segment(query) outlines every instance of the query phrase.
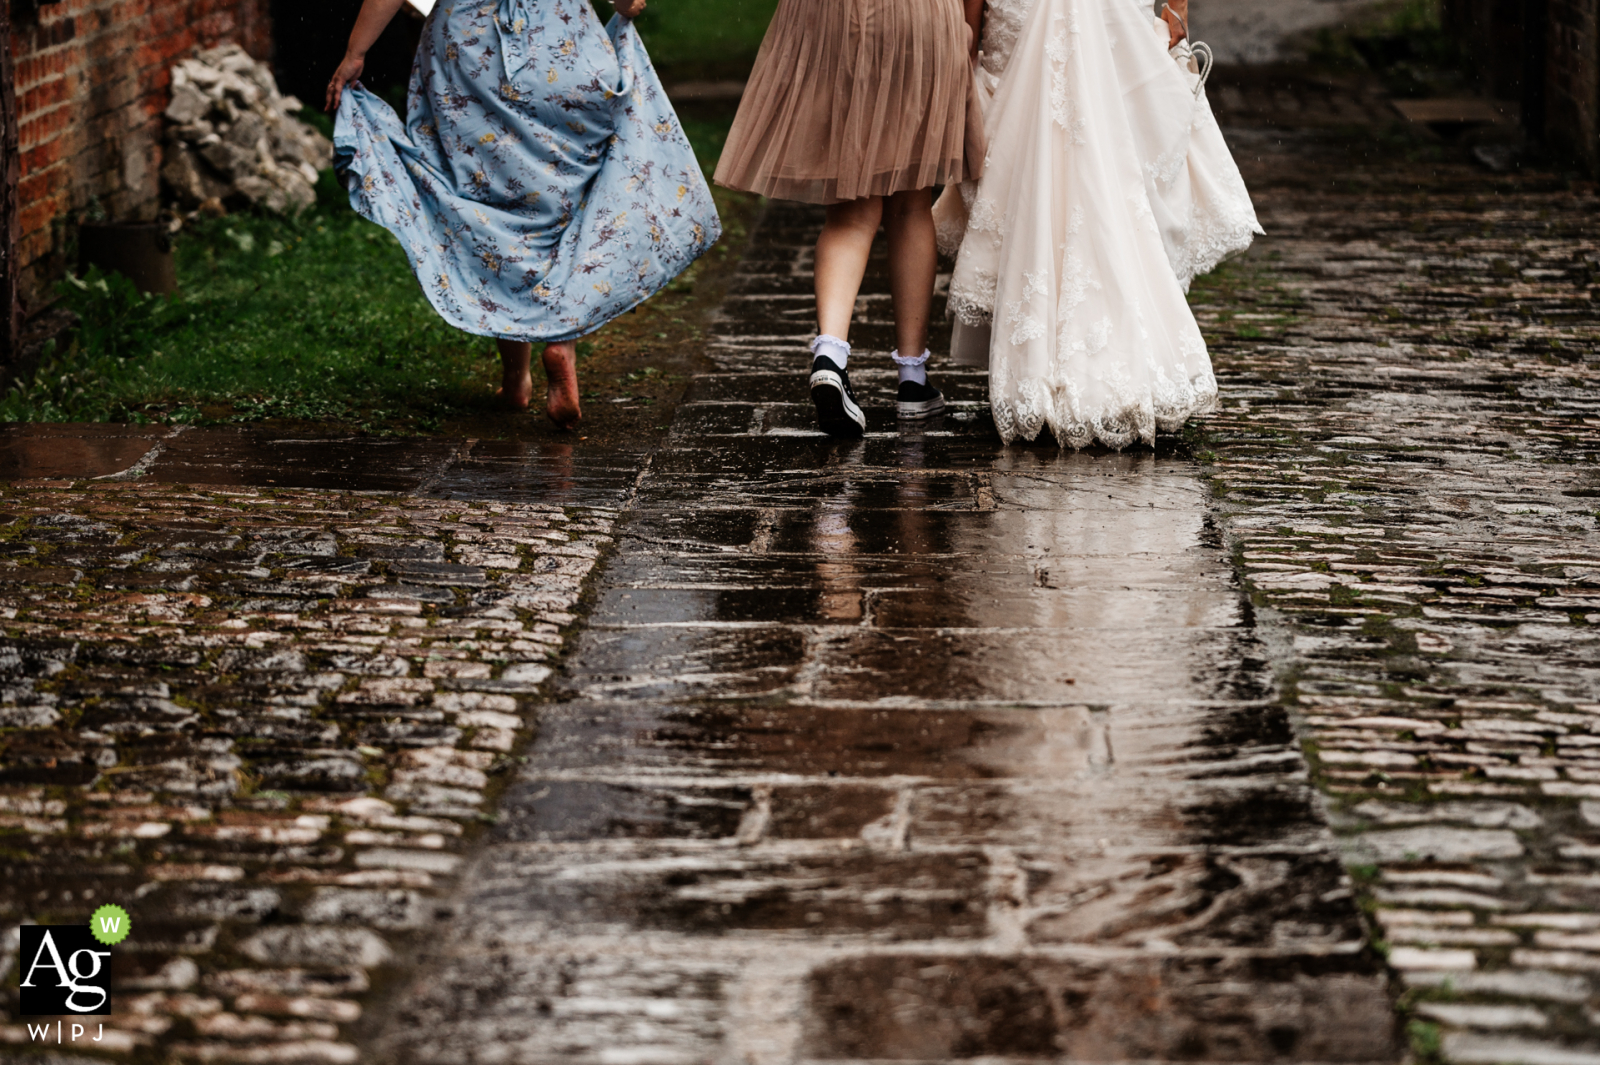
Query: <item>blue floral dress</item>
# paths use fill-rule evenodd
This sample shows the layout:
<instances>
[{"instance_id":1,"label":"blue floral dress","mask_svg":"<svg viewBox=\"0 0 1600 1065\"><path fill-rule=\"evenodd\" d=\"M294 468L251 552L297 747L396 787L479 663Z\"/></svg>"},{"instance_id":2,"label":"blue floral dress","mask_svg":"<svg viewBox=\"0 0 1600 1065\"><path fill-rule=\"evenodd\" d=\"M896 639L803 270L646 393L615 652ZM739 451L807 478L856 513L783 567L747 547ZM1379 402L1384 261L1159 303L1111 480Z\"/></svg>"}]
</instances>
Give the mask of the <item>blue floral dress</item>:
<instances>
[{"instance_id":1,"label":"blue floral dress","mask_svg":"<svg viewBox=\"0 0 1600 1065\"><path fill-rule=\"evenodd\" d=\"M573 340L631 308L664 286L721 236L715 206L695 158L632 23L616 16L604 28L586 0L440 0L427 21L410 82L407 122L371 92L353 84L340 100L335 131L335 159L356 211L398 237L431 304L447 321L473 334L532 341Z\"/></svg>"}]
</instances>

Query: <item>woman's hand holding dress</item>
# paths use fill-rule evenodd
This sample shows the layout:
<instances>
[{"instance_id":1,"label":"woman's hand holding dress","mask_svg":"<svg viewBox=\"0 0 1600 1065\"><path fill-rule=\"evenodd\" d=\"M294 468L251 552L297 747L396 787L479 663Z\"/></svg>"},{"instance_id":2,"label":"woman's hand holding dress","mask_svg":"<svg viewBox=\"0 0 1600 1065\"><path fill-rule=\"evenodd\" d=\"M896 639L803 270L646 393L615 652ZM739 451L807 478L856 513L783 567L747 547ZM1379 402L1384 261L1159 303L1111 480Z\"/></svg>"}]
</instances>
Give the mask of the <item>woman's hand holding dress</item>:
<instances>
[{"instance_id":1,"label":"woman's hand holding dress","mask_svg":"<svg viewBox=\"0 0 1600 1065\"><path fill-rule=\"evenodd\" d=\"M351 56L347 54L336 70L327 87L325 105L325 111L332 113L336 111L344 89L350 83L358 79L364 67L364 58L360 56Z\"/></svg>"},{"instance_id":2,"label":"woman's hand holding dress","mask_svg":"<svg viewBox=\"0 0 1600 1065\"><path fill-rule=\"evenodd\" d=\"M637 18L646 9L646 0L613 0L613 6L616 13L627 19Z\"/></svg>"},{"instance_id":3,"label":"woman's hand holding dress","mask_svg":"<svg viewBox=\"0 0 1600 1065\"><path fill-rule=\"evenodd\" d=\"M337 109L345 87L358 78L364 66L364 57L402 6L405 0L364 0L348 41L346 54L329 83L326 94L325 107L330 114Z\"/></svg>"}]
</instances>

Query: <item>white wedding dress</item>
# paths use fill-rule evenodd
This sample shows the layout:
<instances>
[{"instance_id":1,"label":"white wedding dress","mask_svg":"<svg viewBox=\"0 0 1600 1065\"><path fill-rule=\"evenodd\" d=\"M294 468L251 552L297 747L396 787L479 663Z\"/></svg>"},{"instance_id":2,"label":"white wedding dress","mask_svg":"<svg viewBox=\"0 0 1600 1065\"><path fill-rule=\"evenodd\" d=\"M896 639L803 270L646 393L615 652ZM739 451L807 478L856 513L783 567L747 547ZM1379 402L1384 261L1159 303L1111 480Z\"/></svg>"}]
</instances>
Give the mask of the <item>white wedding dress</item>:
<instances>
[{"instance_id":1,"label":"white wedding dress","mask_svg":"<svg viewBox=\"0 0 1600 1065\"><path fill-rule=\"evenodd\" d=\"M1168 56L1166 29L1140 0L989 0L978 79L989 149L982 179L948 189L934 208L941 250L958 259L950 287L957 362L988 362L993 417L1003 440L1032 439L1047 425L1061 445L1081 448L1095 441L1118 449L1178 429L1189 416L1211 409L1218 391L1204 341L1184 296L1192 278L1245 248L1260 231L1247 190L1199 84L1200 78Z\"/></svg>"}]
</instances>

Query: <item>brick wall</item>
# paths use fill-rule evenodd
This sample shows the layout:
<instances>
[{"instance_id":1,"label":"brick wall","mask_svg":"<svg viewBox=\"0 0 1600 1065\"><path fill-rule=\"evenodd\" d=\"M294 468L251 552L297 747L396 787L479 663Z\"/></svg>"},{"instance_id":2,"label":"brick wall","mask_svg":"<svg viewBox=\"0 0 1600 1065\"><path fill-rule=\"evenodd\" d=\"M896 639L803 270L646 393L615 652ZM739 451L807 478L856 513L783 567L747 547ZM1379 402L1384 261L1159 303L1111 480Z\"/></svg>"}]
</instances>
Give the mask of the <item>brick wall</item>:
<instances>
[{"instance_id":1,"label":"brick wall","mask_svg":"<svg viewBox=\"0 0 1600 1065\"><path fill-rule=\"evenodd\" d=\"M259 58L268 58L271 48L268 0L63 0L28 13L14 12L12 34L21 162L19 267L24 312L35 310L50 298L51 285L65 266L72 225L95 198L114 221L152 218L158 206L162 111L168 102L169 67L176 58L232 38Z\"/></svg>"},{"instance_id":2,"label":"brick wall","mask_svg":"<svg viewBox=\"0 0 1600 1065\"><path fill-rule=\"evenodd\" d=\"M1521 101L1530 134L1548 148L1556 161L1575 163L1593 173L1600 173L1600 0L1441 0L1445 24L1465 50L1481 90L1490 95ZM1531 84L1524 80L1527 73L1535 75Z\"/></svg>"},{"instance_id":3,"label":"brick wall","mask_svg":"<svg viewBox=\"0 0 1600 1065\"><path fill-rule=\"evenodd\" d=\"M1548 18L1546 30L1547 65L1545 83L1545 136L1557 154L1572 158L1593 172L1600 170L1600 0L1548 0Z\"/></svg>"}]
</instances>

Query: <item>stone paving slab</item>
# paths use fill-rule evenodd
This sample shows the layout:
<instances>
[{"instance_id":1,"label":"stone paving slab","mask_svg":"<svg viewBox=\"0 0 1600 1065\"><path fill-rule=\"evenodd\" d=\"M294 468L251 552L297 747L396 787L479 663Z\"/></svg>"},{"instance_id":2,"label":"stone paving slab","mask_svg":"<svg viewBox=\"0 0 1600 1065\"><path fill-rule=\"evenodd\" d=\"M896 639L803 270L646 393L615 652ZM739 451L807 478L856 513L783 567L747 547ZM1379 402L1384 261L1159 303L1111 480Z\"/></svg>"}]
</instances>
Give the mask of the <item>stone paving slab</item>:
<instances>
[{"instance_id":1,"label":"stone paving slab","mask_svg":"<svg viewBox=\"0 0 1600 1065\"><path fill-rule=\"evenodd\" d=\"M640 480L592 610L486 847L467 874L450 935L427 954L377 1046L402 1061L740 1061L1029 1059L1382 1061L1395 1057L1388 993L1253 630L1209 513L1199 466L1176 454L1091 455L1003 448L980 417L981 375L943 375L958 403L951 417L905 432L888 417L893 381L862 353L861 392L873 419L867 440L841 445L814 432L800 376L771 374L764 341L747 341L772 310L753 297L732 305L717 350L722 372L695 380L665 447ZM743 275L795 277L815 240L816 213L771 207ZM886 330L883 301L867 300L863 335Z\"/></svg>"},{"instance_id":2,"label":"stone paving slab","mask_svg":"<svg viewBox=\"0 0 1600 1065\"><path fill-rule=\"evenodd\" d=\"M0 427L0 479L13 480L20 478L95 478L115 475L133 469L155 446L173 436L174 429L160 426L11 424Z\"/></svg>"},{"instance_id":3,"label":"stone paving slab","mask_svg":"<svg viewBox=\"0 0 1600 1065\"><path fill-rule=\"evenodd\" d=\"M416 492L443 474L467 443L447 438L294 438L260 430L188 429L167 439L140 462L139 475L158 482L263 487L280 485L337 491Z\"/></svg>"}]
</instances>

